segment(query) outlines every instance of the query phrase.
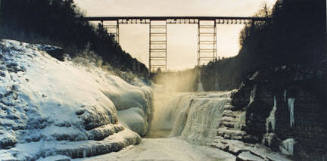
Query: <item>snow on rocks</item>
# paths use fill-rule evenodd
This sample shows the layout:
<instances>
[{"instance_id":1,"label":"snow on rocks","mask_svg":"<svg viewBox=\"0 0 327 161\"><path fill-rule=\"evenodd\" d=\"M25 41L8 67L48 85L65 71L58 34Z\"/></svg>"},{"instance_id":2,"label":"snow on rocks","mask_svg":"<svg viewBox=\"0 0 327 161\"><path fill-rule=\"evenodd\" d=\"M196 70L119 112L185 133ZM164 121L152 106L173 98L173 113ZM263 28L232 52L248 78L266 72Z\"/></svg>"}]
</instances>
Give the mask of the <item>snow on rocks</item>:
<instances>
[{"instance_id":1,"label":"snow on rocks","mask_svg":"<svg viewBox=\"0 0 327 161\"><path fill-rule=\"evenodd\" d=\"M117 111L137 108L139 112L132 110L132 114L142 118L143 131L138 132L142 135L148 130L148 122L150 121L151 107L151 91L149 87L145 86L137 86L129 84L120 78L93 65L83 66L69 61L63 62L53 58L43 50L52 48L46 45L36 45L10 40L1 40L0 45L0 157L3 160L36 160L61 154L71 158L97 155L119 150L131 144L138 144L141 136L124 127L120 122L125 120L119 118Z\"/></svg>"}]
</instances>

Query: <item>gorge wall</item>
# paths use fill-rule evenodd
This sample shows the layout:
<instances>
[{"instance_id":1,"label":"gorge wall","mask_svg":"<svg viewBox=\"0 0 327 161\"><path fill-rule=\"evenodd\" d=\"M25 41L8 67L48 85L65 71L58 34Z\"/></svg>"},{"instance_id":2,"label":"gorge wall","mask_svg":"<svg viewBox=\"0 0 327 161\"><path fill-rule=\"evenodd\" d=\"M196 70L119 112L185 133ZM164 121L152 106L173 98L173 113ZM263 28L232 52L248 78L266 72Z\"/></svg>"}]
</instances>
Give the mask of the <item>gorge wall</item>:
<instances>
[{"instance_id":1,"label":"gorge wall","mask_svg":"<svg viewBox=\"0 0 327 161\"><path fill-rule=\"evenodd\" d=\"M288 155L292 155L295 160L299 161L303 160L322 161L326 156L327 145L325 144L326 140L327 124L326 118L327 114L326 103L326 96L327 88L326 83L327 64L325 60L313 66L304 66L298 65L282 66L260 70L256 72L245 81L242 84L239 90L232 95L232 105L235 106L235 110L246 111L246 122L245 131L254 137L253 142L261 142L275 150Z\"/></svg>"}]
</instances>

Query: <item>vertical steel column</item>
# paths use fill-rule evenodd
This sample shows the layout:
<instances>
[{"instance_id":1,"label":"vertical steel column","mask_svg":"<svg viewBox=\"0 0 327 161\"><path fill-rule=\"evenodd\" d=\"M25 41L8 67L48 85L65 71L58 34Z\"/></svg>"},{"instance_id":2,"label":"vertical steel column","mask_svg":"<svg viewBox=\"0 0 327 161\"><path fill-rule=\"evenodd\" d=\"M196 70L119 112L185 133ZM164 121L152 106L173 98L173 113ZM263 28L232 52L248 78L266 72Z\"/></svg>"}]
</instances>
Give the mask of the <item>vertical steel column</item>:
<instances>
[{"instance_id":1,"label":"vertical steel column","mask_svg":"<svg viewBox=\"0 0 327 161\"><path fill-rule=\"evenodd\" d=\"M150 18L149 23L149 68L150 74L152 72L152 68L151 57L151 45L152 47L151 40L151 34L152 30L151 32L152 27L151 24L152 26L151 20Z\"/></svg>"},{"instance_id":2,"label":"vertical steel column","mask_svg":"<svg viewBox=\"0 0 327 161\"><path fill-rule=\"evenodd\" d=\"M325 12L326 10L325 15L325 32L327 35L327 0L325 2Z\"/></svg>"},{"instance_id":3,"label":"vertical steel column","mask_svg":"<svg viewBox=\"0 0 327 161\"><path fill-rule=\"evenodd\" d=\"M103 28L104 27L107 31L108 33L113 35L115 39L116 42L119 43L119 20L114 21L109 21L109 23L111 22L111 24L104 25L102 21ZM115 24L112 24L113 23Z\"/></svg>"},{"instance_id":4,"label":"vertical steel column","mask_svg":"<svg viewBox=\"0 0 327 161\"><path fill-rule=\"evenodd\" d=\"M206 24L202 24L200 19L198 22L198 63L197 65L199 66L214 60L217 58L217 39L216 24L216 20L210 20L202 21L203 23L206 22Z\"/></svg>"},{"instance_id":5,"label":"vertical steel column","mask_svg":"<svg viewBox=\"0 0 327 161\"><path fill-rule=\"evenodd\" d=\"M214 35L213 39L214 53L213 57L215 58L213 58L214 60L217 59L217 23L215 19L214 24Z\"/></svg>"},{"instance_id":6,"label":"vertical steel column","mask_svg":"<svg viewBox=\"0 0 327 161\"><path fill-rule=\"evenodd\" d=\"M150 20L149 31L149 68L151 72L154 72L158 70L167 70L167 19L166 21L158 20Z\"/></svg>"},{"instance_id":7,"label":"vertical steel column","mask_svg":"<svg viewBox=\"0 0 327 161\"><path fill-rule=\"evenodd\" d=\"M201 40L201 36L200 31L201 33L200 26L200 20L198 20L198 45L197 60L197 65L200 66L200 54L201 50L200 46L201 42L200 44Z\"/></svg>"},{"instance_id":8,"label":"vertical steel column","mask_svg":"<svg viewBox=\"0 0 327 161\"><path fill-rule=\"evenodd\" d=\"M165 26L165 33L166 31L165 37L165 41L166 39L165 44L166 51L165 54L165 60L166 58L165 63L165 69L167 72L168 68L168 64L167 63L168 59L167 61L168 55L168 50L167 52L168 44L167 29L167 21L166 19Z\"/></svg>"},{"instance_id":9,"label":"vertical steel column","mask_svg":"<svg viewBox=\"0 0 327 161\"><path fill-rule=\"evenodd\" d=\"M116 20L116 40L119 44L120 40L119 42L120 38L119 40L120 37L118 36L120 36L119 27L119 20Z\"/></svg>"}]
</instances>

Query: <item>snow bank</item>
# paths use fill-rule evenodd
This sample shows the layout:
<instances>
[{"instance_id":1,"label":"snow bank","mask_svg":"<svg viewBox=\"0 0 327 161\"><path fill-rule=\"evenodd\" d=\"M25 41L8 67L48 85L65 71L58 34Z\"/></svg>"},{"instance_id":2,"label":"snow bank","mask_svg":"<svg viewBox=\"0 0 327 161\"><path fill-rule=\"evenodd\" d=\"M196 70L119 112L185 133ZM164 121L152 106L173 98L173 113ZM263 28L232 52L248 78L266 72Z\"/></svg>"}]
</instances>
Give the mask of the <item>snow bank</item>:
<instances>
[{"instance_id":1,"label":"snow bank","mask_svg":"<svg viewBox=\"0 0 327 161\"><path fill-rule=\"evenodd\" d=\"M104 155L94 157L86 159L77 159L73 161L134 161L235 161L235 157L230 154L217 149L205 146L201 146L188 143L184 140L172 137L173 138L145 138L140 145L135 146L126 148L116 153L112 153Z\"/></svg>"},{"instance_id":2,"label":"snow bank","mask_svg":"<svg viewBox=\"0 0 327 161\"><path fill-rule=\"evenodd\" d=\"M55 59L50 56L44 51L44 47L51 48L51 46L35 45L9 40L4 40L0 42L0 109L0 158L6 160L14 159L23 160L34 160L43 157L61 154L71 157L77 157L90 156L118 150L128 145L140 142L140 137L135 133L123 127L119 122L131 127L136 123L130 120L136 118L138 125L137 131L140 135L144 135L148 129L148 123L150 120L151 108L151 91L149 87L145 86L137 86L129 84L118 77L92 65L86 66L77 65L70 61L62 62ZM117 110L129 111L128 113L122 112L123 117L120 119L117 114Z\"/></svg>"}]
</instances>

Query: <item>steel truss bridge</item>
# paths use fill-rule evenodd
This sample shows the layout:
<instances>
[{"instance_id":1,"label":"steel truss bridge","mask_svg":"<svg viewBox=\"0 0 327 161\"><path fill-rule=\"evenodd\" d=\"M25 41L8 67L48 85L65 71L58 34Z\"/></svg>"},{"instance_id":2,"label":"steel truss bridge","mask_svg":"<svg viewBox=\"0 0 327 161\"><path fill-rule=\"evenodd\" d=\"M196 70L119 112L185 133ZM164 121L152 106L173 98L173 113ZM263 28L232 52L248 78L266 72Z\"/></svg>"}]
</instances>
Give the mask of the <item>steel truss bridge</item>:
<instances>
[{"instance_id":1,"label":"steel truss bridge","mask_svg":"<svg viewBox=\"0 0 327 161\"><path fill-rule=\"evenodd\" d=\"M255 22L266 21L270 20L270 18L264 17L228 17L190 16L167 16L163 17L155 16L116 16L112 17L82 17L83 20L90 21L101 22L108 32L109 33L115 35L115 39L119 44L119 24L149 24L149 67L150 71L163 70L167 70L167 25L172 24L194 24L198 26L197 37L198 35L197 65L201 65L207 62L217 59L217 24L250 24ZM108 24L104 25L103 22L108 22Z\"/></svg>"}]
</instances>

